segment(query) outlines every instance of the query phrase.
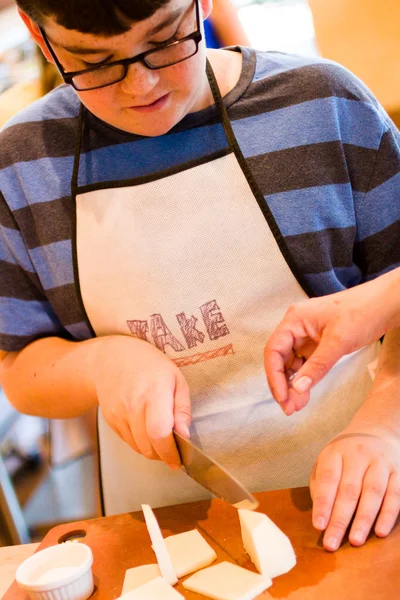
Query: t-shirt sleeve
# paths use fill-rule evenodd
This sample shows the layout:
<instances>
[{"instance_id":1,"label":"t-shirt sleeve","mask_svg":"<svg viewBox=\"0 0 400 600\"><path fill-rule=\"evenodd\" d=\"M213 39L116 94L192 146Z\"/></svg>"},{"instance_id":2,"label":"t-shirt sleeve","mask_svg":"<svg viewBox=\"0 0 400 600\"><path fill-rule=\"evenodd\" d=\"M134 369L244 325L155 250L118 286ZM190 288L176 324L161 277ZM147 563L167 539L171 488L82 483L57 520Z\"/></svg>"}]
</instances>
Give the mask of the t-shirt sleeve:
<instances>
[{"instance_id":1,"label":"t-shirt sleeve","mask_svg":"<svg viewBox=\"0 0 400 600\"><path fill-rule=\"evenodd\" d=\"M365 190L359 191L354 194L357 226L357 235L354 250L354 260L362 272L363 281L368 281L400 265L400 133L394 124L386 117L378 151Z\"/></svg>"},{"instance_id":2,"label":"t-shirt sleeve","mask_svg":"<svg viewBox=\"0 0 400 600\"><path fill-rule=\"evenodd\" d=\"M45 295L18 226L3 196L0 191L0 349L7 351L19 351L32 341L42 337L61 335L65 336L65 331L53 310Z\"/></svg>"}]
</instances>

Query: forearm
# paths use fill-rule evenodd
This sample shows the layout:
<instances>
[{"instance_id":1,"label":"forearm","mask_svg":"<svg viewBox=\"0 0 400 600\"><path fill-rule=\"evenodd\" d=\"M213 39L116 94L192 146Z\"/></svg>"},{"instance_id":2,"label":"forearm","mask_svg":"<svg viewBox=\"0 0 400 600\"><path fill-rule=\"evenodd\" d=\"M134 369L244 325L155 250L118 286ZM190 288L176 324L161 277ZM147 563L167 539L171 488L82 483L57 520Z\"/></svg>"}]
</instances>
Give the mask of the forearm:
<instances>
[{"instance_id":1,"label":"forearm","mask_svg":"<svg viewBox=\"0 0 400 600\"><path fill-rule=\"evenodd\" d=\"M400 327L400 268L396 268L367 284L375 287L378 286L378 291L380 303L374 306L375 311L382 314L384 316L385 324L385 331L389 331L394 328ZM372 300L374 300L374 296L372 296Z\"/></svg>"},{"instance_id":2,"label":"forearm","mask_svg":"<svg viewBox=\"0 0 400 600\"><path fill-rule=\"evenodd\" d=\"M354 427L366 425L378 429L382 427L391 430L395 435L400 435L400 330L398 327L386 335L383 342L375 377L372 387L368 396L363 404L357 412L350 426Z\"/></svg>"},{"instance_id":3,"label":"forearm","mask_svg":"<svg viewBox=\"0 0 400 600\"><path fill-rule=\"evenodd\" d=\"M97 338L81 342L72 342L57 338L44 338L30 344L19 353L7 353L0 364L0 381L9 400L18 411L23 413L50 418L68 418L80 415L97 405L97 397L93 373L95 368L95 358L101 345L106 343L107 338Z\"/></svg>"},{"instance_id":4,"label":"forearm","mask_svg":"<svg viewBox=\"0 0 400 600\"><path fill-rule=\"evenodd\" d=\"M223 45L224 46L237 45L237 44L246 46L250 45L248 37L238 16L236 6L233 5L231 1L219 0L214 3L211 16L212 22L219 37Z\"/></svg>"}]
</instances>

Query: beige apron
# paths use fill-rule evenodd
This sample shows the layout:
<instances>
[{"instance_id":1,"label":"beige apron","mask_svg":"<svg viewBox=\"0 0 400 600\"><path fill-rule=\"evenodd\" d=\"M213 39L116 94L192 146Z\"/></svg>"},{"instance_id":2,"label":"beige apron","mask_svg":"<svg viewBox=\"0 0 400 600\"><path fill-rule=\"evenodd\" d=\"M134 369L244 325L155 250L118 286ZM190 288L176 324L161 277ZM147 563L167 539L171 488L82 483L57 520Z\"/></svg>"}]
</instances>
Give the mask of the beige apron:
<instances>
[{"instance_id":1,"label":"beige apron","mask_svg":"<svg viewBox=\"0 0 400 600\"><path fill-rule=\"evenodd\" d=\"M325 444L346 426L365 397L372 382L366 366L377 357L378 345L374 344L343 359L313 391L310 403L304 410L287 418L270 395L263 367L263 351L266 341L290 304L308 298L291 269L284 242L240 152L209 67L208 76L228 140L226 151L189 165L183 164L167 176L129 181L117 187L105 184L80 191L76 184L79 165L79 144L74 168L76 208L76 263L81 297L89 321L97 337L112 334L133 335L154 344L176 362L189 384L193 414L191 438L253 491L306 485L314 461ZM172 472L163 463L148 460L135 452L114 433L99 412L99 431L102 489L106 515L137 510L143 502L155 507L207 498L209 493L181 472Z\"/></svg>"}]
</instances>

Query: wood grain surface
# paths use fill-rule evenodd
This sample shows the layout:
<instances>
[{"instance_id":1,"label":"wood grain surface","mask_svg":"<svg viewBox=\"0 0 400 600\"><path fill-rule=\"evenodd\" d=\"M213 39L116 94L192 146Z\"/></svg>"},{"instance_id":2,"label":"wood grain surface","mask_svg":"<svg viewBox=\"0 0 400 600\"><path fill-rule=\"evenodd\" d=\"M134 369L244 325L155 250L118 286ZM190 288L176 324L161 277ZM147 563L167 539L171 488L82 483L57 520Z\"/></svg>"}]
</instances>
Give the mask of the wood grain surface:
<instances>
[{"instance_id":1,"label":"wood grain surface","mask_svg":"<svg viewBox=\"0 0 400 600\"><path fill-rule=\"evenodd\" d=\"M329 553L322 548L321 536L311 525L311 502L307 488L254 494L260 502L259 511L264 512L290 537L298 558L297 566L290 572L274 579L273 586L261 595L259 599L303 600L398 600L400 596L400 526L396 527L387 539L379 539L372 535L363 547L354 548L346 540L337 552ZM84 532L85 536L81 540L92 548L94 556L93 570L95 581L93 600L112 600L120 595L126 569L143 564L156 563L142 513L137 512L61 525L54 528L46 535L38 550L74 536L74 532ZM255 570L242 545L237 510L220 500L212 500L155 509L155 513L165 536L197 528L215 550L219 561L227 560L249 569ZM2 600L27 600L27 596L14 582ZM205 597L185 590L180 579L177 588L187 600L204 600Z\"/></svg>"}]
</instances>

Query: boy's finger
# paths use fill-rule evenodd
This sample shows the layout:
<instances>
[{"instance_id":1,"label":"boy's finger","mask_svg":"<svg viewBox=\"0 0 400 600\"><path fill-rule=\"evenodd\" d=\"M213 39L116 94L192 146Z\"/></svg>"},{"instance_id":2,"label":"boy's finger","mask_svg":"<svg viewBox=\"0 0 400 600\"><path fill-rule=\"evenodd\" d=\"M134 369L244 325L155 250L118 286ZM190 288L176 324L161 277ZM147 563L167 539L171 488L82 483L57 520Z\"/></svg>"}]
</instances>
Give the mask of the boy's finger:
<instances>
[{"instance_id":1,"label":"boy's finger","mask_svg":"<svg viewBox=\"0 0 400 600\"><path fill-rule=\"evenodd\" d=\"M282 322L271 335L264 349L264 366L269 386L272 394L276 401L281 404L287 400L288 392L287 380L285 370L286 361L293 351L295 341L288 325Z\"/></svg>"},{"instance_id":2,"label":"boy's finger","mask_svg":"<svg viewBox=\"0 0 400 600\"><path fill-rule=\"evenodd\" d=\"M189 389L186 381L183 376L177 378L174 401L174 426L179 434L186 438L190 438L190 433L189 429L192 418L191 413L191 405Z\"/></svg>"},{"instance_id":3,"label":"boy's finger","mask_svg":"<svg viewBox=\"0 0 400 600\"><path fill-rule=\"evenodd\" d=\"M292 381L292 386L298 393L303 394L308 391L316 384L323 379L340 358L348 352L347 345L344 344L342 340L332 337L328 334L324 334L320 342L315 350L296 374Z\"/></svg>"},{"instance_id":4,"label":"boy's finger","mask_svg":"<svg viewBox=\"0 0 400 600\"><path fill-rule=\"evenodd\" d=\"M153 447L146 430L145 415L144 406L141 401L140 405L143 406L143 410L134 414L128 414L128 421L130 430L140 453L148 459L157 459L158 457ZM138 406L139 402L137 402Z\"/></svg>"},{"instance_id":5,"label":"boy's finger","mask_svg":"<svg viewBox=\"0 0 400 600\"><path fill-rule=\"evenodd\" d=\"M264 355L264 362L267 379L272 395L279 404L286 402L288 398L288 384L285 366L284 358L278 351L266 351Z\"/></svg>"},{"instance_id":6,"label":"boy's finger","mask_svg":"<svg viewBox=\"0 0 400 600\"><path fill-rule=\"evenodd\" d=\"M136 452L140 454L142 453L133 436L131 430L130 426L126 423L120 420L118 428L118 434L120 438L124 441Z\"/></svg>"},{"instance_id":7,"label":"boy's finger","mask_svg":"<svg viewBox=\"0 0 400 600\"><path fill-rule=\"evenodd\" d=\"M391 474L389 480L386 493L375 528L376 535L380 537L384 537L389 534L394 526L400 511L400 474L397 472Z\"/></svg>"},{"instance_id":8,"label":"boy's finger","mask_svg":"<svg viewBox=\"0 0 400 600\"><path fill-rule=\"evenodd\" d=\"M365 475L363 480L361 497L359 503L349 536L349 540L351 544L358 546L362 545L365 541L375 520L381 506L387 488L389 477L389 470L380 462L375 462L370 466Z\"/></svg>"},{"instance_id":9,"label":"boy's finger","mask_svg":"<svg viewBox=\"0 0 400 600\"><path fill-rule=\"evenodd\" d=\"M334 506L325 533L323 541L324 546L327 550L334 551L338 549L356 509L362 490L363 477L366 469L366 465L353 465L349 467L343 467L343 472L334 502Z\"/></svg>"},{"instance_id":10,"label":"boy's finger","mask_svg":"<svg viewBox=\"0 0 400 600\"><path fill-rule=\"evenodd\" d=\"M146 426L146 431L153 448L160 458L163 461L170 467L174 469L179 469L181 464L178 451L176 447L172 432L174 424L174 420L173 409L174 399L171 391L154 390L152 400L146 404L145 424Z\"/></svg>"},{"instance_id":11,"label":"boy's finger","mask_svg":"<svg viewBox=\"0 0 400 600\"><path fill-rule=\"evenodd\" d=\"M342 473L343 465L341 453L333 452L329 452L320 456L311 476L310 487L313 503L312 518L313 526L320 531L325 530L329 522L331 515Z\"/></svg>"}]
</instances>

